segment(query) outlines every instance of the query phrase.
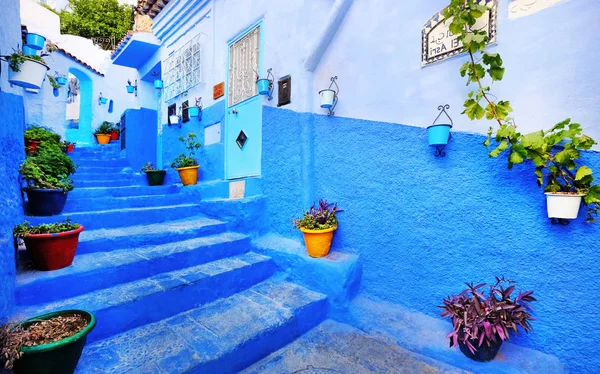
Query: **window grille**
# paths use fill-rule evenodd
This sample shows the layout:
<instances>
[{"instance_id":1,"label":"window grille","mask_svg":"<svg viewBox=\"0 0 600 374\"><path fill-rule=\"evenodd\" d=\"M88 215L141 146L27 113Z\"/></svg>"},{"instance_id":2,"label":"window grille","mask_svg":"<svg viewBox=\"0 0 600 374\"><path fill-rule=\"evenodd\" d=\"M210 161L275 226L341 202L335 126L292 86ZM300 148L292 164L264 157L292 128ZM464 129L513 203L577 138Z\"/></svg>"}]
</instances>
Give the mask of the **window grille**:
<instances>
[{"instance_id":1,"label":"window grille","mask_svg":"<svg viewBox=\"0 0 600 374\"><path fill-rule=\"evenodd\" d=\"M187 91L201 82L201 63L200 59L201 55L200 34L199 34L177 50L164 61L164 92L163 94L166 102L181 94Z\"/></svg>"},{"instance_id":2,"label":"window grille","mask_svg":"<svg viewBox=\"0 0 600 374\"><path fill-rule=\"evenodd\" d=\"M260 26L258 26L240 39L230 46L229 59L229 82L228 96L229 107L258 94L256 82L256 76L258 71L259 53Z\"/></svg>"}]
</instances>

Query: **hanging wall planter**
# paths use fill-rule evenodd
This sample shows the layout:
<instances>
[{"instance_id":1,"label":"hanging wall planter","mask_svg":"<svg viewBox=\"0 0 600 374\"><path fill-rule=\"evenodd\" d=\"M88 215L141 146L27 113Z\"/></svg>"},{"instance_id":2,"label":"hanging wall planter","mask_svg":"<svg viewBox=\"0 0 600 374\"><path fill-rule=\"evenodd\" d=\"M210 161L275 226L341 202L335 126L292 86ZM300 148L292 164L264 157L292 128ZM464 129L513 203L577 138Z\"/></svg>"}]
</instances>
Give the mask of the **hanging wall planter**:
<instances>
[{"instance_id":1,"label":"hanging wall planter","mask_svg":"<svg viewBox=\"0 0 600 374\"><path fill-rule=\"evenodd\" d=\"M58 76L56 79L57 83L62 86L66 85L68 83L68 79L66 77Z\"/></svg>"},{"instance_id":2,"label":"hanging wall planter","mask_svg":"<svg viewBox=\"0 0 600 374\"><path fill-rule=\"evenodd\" d=\"M582 194L556 193L545 193L547 202L547 212L549 218L566 219L575 219L577 218L582 199L586 195Z\"/></svg>"},{"instance_id":3,"label":"hanging wall planter","mask_svg":"<svg viewBox=\"0 0 600 374\"><path fill-rule=\"evenodd\" d=\"M202 99L201 97L199 98L195 98L195 106L188 108L188 111L189 117L197 117L199 121L202 119Z\"/></svg>"},{"instance_id":4,"label":"hanging wall planter","mask_svg":"<svg viewBox=\"0 0 600 374\"><path fill-rule=\"evenodd\" d=\"M157 89L162 89L163 87L163 81L159 79L155 79L157 80L154 80L154 88Z\"/></svg>"},{"instance_id":5,"label":"hanging wall planter","mask_svg":"<svg viewBox=\"0 0 600 374\"><path fill-rule=\"evenodd\" d=\"M329 88L319 91L320 103L321 108L328 109L328 116L334 116L334 109L337 104L338 100L339 87L336 82L338 76L333 76L335 77L331 77L331 82ZM337 90L332 89L334 83Z\"/></svg>"},{"instance_id":6,"label":"hanging wall planter","mask_svg":"<svg viewBox=\"0 0 600 374\"><path fill-rule=\"evenodd\" d=\"M170 115L169 118L169 125L179 124L179 116L177 115Z\"/></svg>"},{"instance_id":7,"label":"hanging wall planter","mask_svg":"<svg viewBox=\"0 0 600 374\"><path fill-rule=\"evenodd\" d=\"M9 68L9 83L15 85L22 87L26 89L39 90L41 87L49 67L43 63L38 61L26 58L19 67L20 71L14 71Z\"/></svg>"},{"instance_id":8,"label":"hanging wall planter","mask_svg":"<svg viewBox=\"0 0 600 374\"><path fill-rule=\"evenodd\" d=\"M127 85L126 88L127 92L131 94L132 93L134 93L135 89L135 87L131 85Z\"/></svg>"},{"instance_id":9,"label":"hanging wall planter","mask_svg":"<svg viewBox=\"0 0 600 374\"><path fill-rule=\"evenodd\" d=\"M35 50L40 50L44 48L46 38L38 34L32 33L28 33L26 36L26 45L31 48Z\"/></svg>"},{"instance_id":10,"label":"hanging wall planter","mask_svg":"<svg viewBox=\"0 0 600 374\"><path fill-rule=\"evenodd\" d=\"M37 50L26 45L23 45L22 50L25 55L36 56L37 54Z\"/></svg>"},{"instance_id":11,"label":"hanging wall planter","mask_svg":"<svg viewBox=\"0 0 600 374\"><path fill-rule=\"evenodd\" d=\"M135 81L135 84L132 84L130 80L127 81L127 84L126 89L129 94L135 93L136 98L137 96L137 78Z\"/></svg>"},{"instance_id":12,"label":"hanging wall planter","mask_svg":"<svg viewBox=\"0 0 600 374\"><path fill-rule=\"evenodd\" d=\"M274 77L272 73L272 67L267 70L268 73L266 78L259 79L258 74L257 75L257 81L256 81L258 92L261 95L267 96L269 101L274 97L272 96L274 87Z\"/></svg>"},{"instance_id":13,"label":"hanging wall planter","mask_svg":"<svg viewBox=\"0 0 600 374\"><path fill-rule=\"evenodd\" d=\"M430 146L434 146L436 148L435 157L439 156L443 157L447 154L443 150L448 143L451 137L451 133L450 130L453 126L453 122L446 110L451 107L447 104L445 105L439 105L438 108L440 112L433 122L433 124L427 127L428 133L428 141ZM447 118L449 123L445 122L437 123L440 118L441 114L445 114Z\"/></svg>"}]
</instances>

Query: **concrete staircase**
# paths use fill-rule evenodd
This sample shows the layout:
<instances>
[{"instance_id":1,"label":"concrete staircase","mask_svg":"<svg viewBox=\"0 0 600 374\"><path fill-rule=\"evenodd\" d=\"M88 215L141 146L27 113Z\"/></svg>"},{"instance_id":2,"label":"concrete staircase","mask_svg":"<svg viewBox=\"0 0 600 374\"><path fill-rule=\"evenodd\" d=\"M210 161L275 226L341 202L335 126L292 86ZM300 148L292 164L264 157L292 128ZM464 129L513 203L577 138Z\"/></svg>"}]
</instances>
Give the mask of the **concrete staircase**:
<instances>
[{"instance_id":1,"label":"concrete staircase","mask_svg":"<svg viewBox=\"0 0 600 374\"><path fill-rule=\"evenodd\" d=\"M117 144L75 150L73 158L80 167L74 177L76 187L69 195L67 205L62 215L51 217L27 217L32 224L61 221L68 218L85 226L73 265L67 268L50 272L19 270L16 283L17 317L22 318L60 309L77 308L93 311L97 317L97 327L90 335L77 371L81 373L127 373L236 372L288 344L326 318L329 303L326 296L285 280L277 272L277 267L271 257L254 252L248 234L231 231L231 222L207 217L204 210L218 211L219 200L207 204L192 194L185 195L180 185L149 187L136 178L124 159L120 158Z\"/></svg>"}]
</instances>

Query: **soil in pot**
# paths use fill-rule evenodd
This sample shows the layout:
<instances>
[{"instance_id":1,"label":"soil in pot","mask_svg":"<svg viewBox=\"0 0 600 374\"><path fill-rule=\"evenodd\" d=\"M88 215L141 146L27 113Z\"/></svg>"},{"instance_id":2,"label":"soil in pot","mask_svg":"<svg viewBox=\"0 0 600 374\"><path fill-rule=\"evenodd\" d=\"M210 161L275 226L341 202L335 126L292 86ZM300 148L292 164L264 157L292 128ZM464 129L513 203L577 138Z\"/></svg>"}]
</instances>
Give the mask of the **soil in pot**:
<instances>
[{"instance_id":1,"label":"soil in pot","mask_svg":"<svg viewBox=\"0 0 600 374\"><path fill-rule=\"evenodd\" d=\"M145 171L146 175L149 186L159 186L164 184L165 174L166 176L166 171L164 170L156 170L152 171Z\"/></svg>"},{"instance_id":2,"label":"soil in pot","mask_svg":"<svg viewBox=\"0 0 600 374\"><path fill-rule=\"evenodd\" d=\"M495 342L491 342L489 347L485 342L479 347L477 347L478 343L479 342L471 339L470 341L473 346L478 348L475 353L471 352L467 345L459 339L459 347L462 353L467 357L473 360L480 362L489 362L495 358L502 344L502 340L499 339Z\"/></svg>"},{"instance_id":3,"label":"soil in pot","mask_svg":"<svg viewBox=\"0 0 600 374\"><path fill-rule=\"evenodd\" d=\"M24 334L25 344L20 348L24 355L14 363L14 372L18 374L25 373L48 374L56 374L73 373L77 365L88 335L96 325L95 317L89 312L75 310L66 310L38 316L23 322L18 327Z\"/></svg>"},{"instance_id":4,"label":"soil in pot","mask_svg":"<svg viewBox=\"0 0 600 374\"><path fill-rule=\"evenodd\" d=\"M57 215L61 213L65 205L68 194L61 190L47 189L27 189L26 193L28 197L28 204L27 208L28 214L35 216L48 216Z\"/></svg>"},{"instance_id":5,"label":"soil in pot","mask_svg":"<svg viewBox=\"0 0 600 374\"><path fill-rule=\"evenodd\" d=\"M57 270L71 265L75 256L76 250L78 245L79 235L85 228L81 226L75 230L58 233L48 234L30 234L23 238L26 248L34 264L35 269L45 271Z\"/></svg>"}]
</instances>

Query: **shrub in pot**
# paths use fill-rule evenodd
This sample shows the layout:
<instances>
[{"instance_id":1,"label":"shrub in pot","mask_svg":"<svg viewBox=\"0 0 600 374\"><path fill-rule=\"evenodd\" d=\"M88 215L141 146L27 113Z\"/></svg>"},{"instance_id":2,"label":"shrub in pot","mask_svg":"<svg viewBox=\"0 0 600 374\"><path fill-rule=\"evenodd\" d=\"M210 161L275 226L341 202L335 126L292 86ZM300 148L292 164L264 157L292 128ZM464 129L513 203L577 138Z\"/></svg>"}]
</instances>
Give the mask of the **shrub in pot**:
<instances>
[{"instance_id":1,"label":"shrub in pot","mask_svg":"<svg viewBox=\"0 0 600 374\"><path fill-rule=\"evenodd\" d=\"M41 126L32 126L25 130L24 135L25 149L27 154L31 154L35 153L39 144L47 141L56 143L60 143L60 136L51 130Z\"/></svg>"},{"instance_id":2,"label":"shrub in pot","mask_svg":"<svg viewBox=\"0 0 600 374\"><path fill-rule=\"evenodd\" d=\"M85 229L81 224L73 223L68 218L65 222L46 224L41 224L36 226L32 226L27 222L16 226L13 231L13 235L19 240L23 241L36 269L44 271L60 269L71 265L75 255L78 244L79 234Z\"/></svg>"},{"instance_id":3,"label":"shrub in pot","mask_svg":"<svg viewBox=\"0 0 600 374\"><path fill-rule=\"evenodd\" d=\"M0 326L0 344L4 367L9 370L13 369L16 374L42 373L47 374L65 374L74 373L87 339L87 335L93 330L96 324L96 319L93 313L83 310L62 310L37 316L16 324L4 324Z\"/></svg>"},{"instance_id":4,"label":"shrub in pot","mask_svg":"<svg viewBox=\"0 0 600 374\"><path fill-rule=\"evenodd\" d=\"M197 183L199 166L197 160L194 156L196 151L201 147L200 143L196 141L196 133L189 133L187 137L179 136L179 141L183 143L188 154L183 153L176 157L170 166L176 169L184 186L190 185L194 185Z\"/></svg>"},{"instance_id":5,"label":"shrub in pot","mask_svg":"<svg viewBox=\"0 0 600 374\"><path fill-rule=\"evenodd\" d=\"M113 130L113 125L111 122L105 121L94 131L94 136L96 137L98 144L109 144L109 143L111 139L111 134Z\"/></svg>"},{"instance_id":6,"label":"shrub in pot","mask_svg":"<svg viewBox=\"0 0 600 374\"><path fill-rule=\"evenodd\" d=\"M110 140L119 140L120 132L120 124L116 123L111 123Z\"/></svg>"},{"instance_id":7,"label":"shrub in pot","mask_svg":"<svg viewBox=\"0 0 600 374\"><path fill-rule=\"evenodd\" d=\"M76 171L76 166L70 157L65 154L62 150L60 144L52 142L43 142L38 146L35 154L27 156L19 170L23 179L27 185L24 189L28 197L28 213L37 216L47 216L60 214L62 211L66 202L68 192L74 188L70 176Z\"/></svg>"},{"instance_id":8,"label":"shrub in pot","mask_svg":"<svg viewBox=\"0 0 600 374\"><path fill-rule=\"evenodd\" d=\"M474 27L477 20L485 15L489 8L476 2L461 0L451 0L450 4L445 10L445 20L452 19L448 28L462 43L470 58L461 67L460 74L467 79L467 84L476 83L476 90L468 93L468 98L464 103L464 113L472 120L484 118L494 121L497 125L495 129L490 126L488 138L483 144L488 148L494 140L494 149L489 152L489 157L497 157L507 152L509 170L516 164L521 164L528 161L534 164L538 186L544 186L547 198L548 218L569 219L576 218L582 199L587 208L587 222L594 222L600 208L600 185L593 183L592 169L580 162L580 150L588 150L596 143L592 138L583 134L580 125L572 122L568 119L559 123L547 131L538 131L527 134L520 133L514 119L509 116L512 111L511 103L496 98L491 92L491 85L483 80L488 76L493 82L502 80L505 70L501 56L497 53L487 53L485 49L489 38L486 31Z\"/></svg>"},{"instance_id":9,"label":"shrub in pot","mask_svg":"<svg viewBox=\"0 0 600 374\"><path fill-rule=\"evenodd\" d=\"M75 145L75 143L73 142L64 141L62 142L61 143L61 147L66 154L71 153L73 152Z\"/></svg>"},{"instance_id":10,"label":"shrub in pot","mask_svg":"<svg viewBox=\"0 0 600 374\"><path fill-rule=\"evenodd\" d=\"M48 54L36 55L28 55L19 50L12 54L4 57L9 63L9 74L8 79L10 84L16 85L28 89L40 89L49 68L44 61L42 57Z\"/></svg>"},{"instance_id":11,"label":"shrub in pot","mask_svg":"<svg viewBox=\"0 0 600 374\"><path fill-rule=\"evenodd\" d=\"M468 288L457 295L453 295L443 300L441 316L451 318L453 325L453 331L447 335L450 347L458 345L464 355L474 360L484 362L493 360L500 348L504 340L510 340L510 330L517 334L520 329L527 333L533 329L530 323L533 319L529 311L531 309L530 302L537 300L532 296L533 291L519 292L515 297L515 282L496 277L496 282L489 287L488 291L484 293L485 283L477 285L466 283Z\"/></svg>"},{"instance_id":12,"label":"shrub in pot","mask_svg":"<svg viewBox=\"0 0 600 374\"><path fill-rule=\"evenodd\" d=\"M164 184L165 174L166 176L166 170L158 170L151 162L147 162L142 168L142 170L146 175L149 186L159 186Z\"/></svg>"},{"instance_id":13,"label":"shrub in pot","mask_svg":"<svg viewBox=\"0 0 600 374\"><path fill-rule=\"evenodd\" d=\"M333 232L337 229L338 223L336 213L343 211L337 208L337 204L329 203L322 199L319 199L317 207L314 203L309 210L305 212L301 218L293 220L294 227L300 230L303 234L308 254L312 257L325 257L329 252L331 243L333 236Z\"/></svg>"}]
</instances>

